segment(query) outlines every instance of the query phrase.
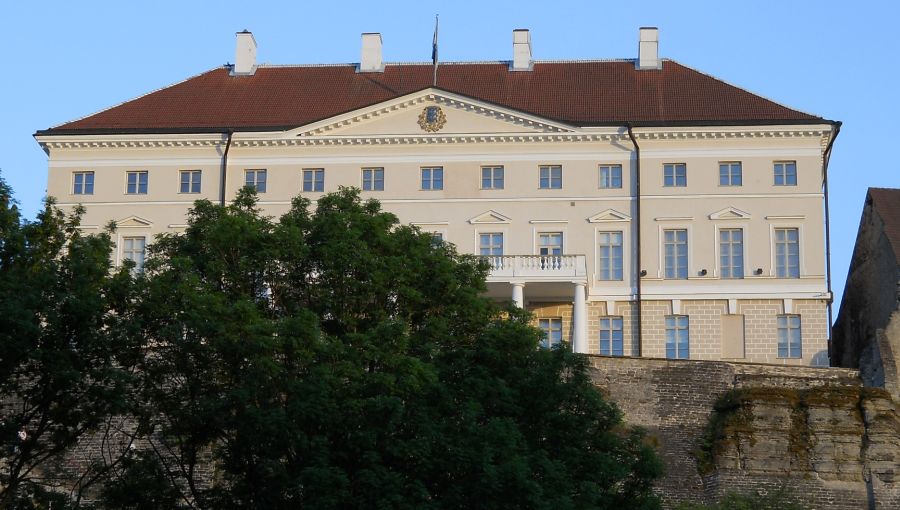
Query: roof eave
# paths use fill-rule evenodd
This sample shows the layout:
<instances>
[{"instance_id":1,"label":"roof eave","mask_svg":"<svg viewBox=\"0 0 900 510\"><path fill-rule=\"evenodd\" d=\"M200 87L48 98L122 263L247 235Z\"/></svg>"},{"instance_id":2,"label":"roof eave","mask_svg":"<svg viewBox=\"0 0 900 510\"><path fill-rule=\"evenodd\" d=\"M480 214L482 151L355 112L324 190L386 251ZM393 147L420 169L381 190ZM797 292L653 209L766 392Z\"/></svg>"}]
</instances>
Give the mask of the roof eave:
<instances>
[{"instance_id":1,"label":"roof eave","mask_svg":"<svg viewBox=\"0 0 900 510\"><path fill-rule=\"evenodd\" d=\"M240 126L157 128L53 128L36 131L33 136L110 135L149 134L201 134L239 132L274 132L287 131L301 127L296 125L273 125L269 126ZM613 121L579 122L563 119L549 119L554 121L566 123L578 127L601 127L624 126L629 124L634 127L669 127L673 128L684 127L729 127L799 125L835 125L838 121L819 118L811 119L776 119L712 120L662 121Z\"/></svg>"}]
</instances>

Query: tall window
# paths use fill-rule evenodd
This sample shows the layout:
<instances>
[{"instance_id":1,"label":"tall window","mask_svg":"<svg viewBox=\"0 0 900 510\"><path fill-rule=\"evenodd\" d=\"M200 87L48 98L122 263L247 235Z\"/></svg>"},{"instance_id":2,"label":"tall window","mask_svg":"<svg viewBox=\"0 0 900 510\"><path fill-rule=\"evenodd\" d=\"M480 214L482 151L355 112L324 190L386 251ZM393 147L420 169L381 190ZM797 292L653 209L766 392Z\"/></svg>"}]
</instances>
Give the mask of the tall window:
<instances>
[{"instance_id":1,"label":"tall window","mask_svg":"<svg viewBox=\"0 0 900 510\"><path fill-rule=\"evenodd\" d=\"M130 171L126 173L126 180L127 184L126 189L126 194L146 194L148 185L148 171Z\"/></svg>"},{"instance_id":2,"label":"tall window","mask_svg":"<svg viewBox=\"0 0 900 510\"><path fill-rule=\"evenodd\" d=\"M180 171L180 193L200 193L201 189L201 171L199 170Z\"/></svg>"},{"instance_id":3,"label":"tall window","mask_svg":"<svg viewBox=\"0 0 900 510\"><path fill-rule=\"evenodd\" d=\"M598 232L598 274L597 278L600 280L623 280L623 237L622 232Z\"/></svg>"},{"instance_id":4,"label":"tall window","mask_svg":"<svg viewBox=\"0 0 900 510\"><path fill-rule=\"evenodd\" d=\"M599 165L599 188L622 188L622 169L621 165Z\"/></svg>"},{"instance_id":5,"label":"tall window","mask_svg":"<svg viewBox=\"0 0 900 510\"><path fill-rule=\"evenodd\" d=\"M719 231L719 249L721 278L743 278L744 273L743 258L743 242L742 229L723 229Z\"/></svg>"},{"instance_id":6,"label":"tall window","mask_svg":"<svg viewBox=\"0 0 900 510\"><path fill-rule=\"evenodd\" d=\"M384 169L379 167L380 168L362 168L362 189L365 191L384 191Z\"/></svg>"},{"instance_id":7,"label":"tall window","mask_svg":"<svg viewBox=\"0 0 900 510\"><path fill-rule=\"evenodd\" d=\"M481 189L504 189L504 166L487 166L481 168Z\"/></svg>"},{"instance_id":8,"label":"tall window","mask_svg":"<svg viewBox=\"0 0 900 510\"><path fill-rule=\"evenodd\" d=\"M546 165L544 166L540 166L540 189L562 189L562 167L558 165Z\"/></svg>"},{"instance_id":9,"label":"tall window","mask_svg":"<svg viewBox=\"0 0 900 510\"><path fill-rule=\"evenodd\" d=\"M324 192L324 169L303 169L303 192Z\"/></svg>"},{"instance_id":10,"label":"tall window","mask_svg":"<svg viewBox=\"0 0 900 510\"><path fill-rule=\"evenodd\" d=\"M443 190L443 167L423 167L421 170L421 190Z\"/></svg>"},{"instance_id":11,"label":"tall window","mask_svg":"<svg viewBox=\"0 0 900 510\"><path fill-rule=\"evenodd\" d=\"M664 187L686 187L686 164L680 163L674 163L672 164L664 164Z\"/></svg>"},{"instance_id":12,"label":"tall window","mask_svg":"<svg viewBox=\"0 0 900 510\"><path fill-rule=\"evenodd\" d=\"M551 348L561 344L562 338L562 318L543 318L539 320L539 326L544 334L543 338L540 343L540 346L544 348Z\"/></svg>"},{"instance_id":13,"label":"tall window","mask_svg":"<svg viewBox=\"0 0 900 510\"><path fill-rule=\"evenodd\" d=\"M799 233L797 228L778 228L774 229L775 239L776 278L799 278L800 274L799 261Z\"/></svg>"},{"instance_id":14,"label":"tall window","mask_svg":"<svg viewBox=\"0 0 900 510\"><path fill-rule=\"evenodd\" d=\"M599 349L601 355L624 356L623 343L623 321L622 317L603 317L599 319Z\"/></svg>"},{"instance_id":15,"label":"tall window","mask_svg":"<svg viewBox=\"0 0 900 510\"><path fill-rule=\"evenodd\" d=\"M264 169L252 169L245 171L245 186L253 188L259 193L266 193L267 171Z\"/></svg>"},{"instance_id":16,"label":"tall window","mask_svg":"<svg viewBox=\"0 0 900 510\"><path fill-rule=\"evenodd\" d=\"M719 163L719 186L742 186L742 167L740 162Z\"/></svg>"},{"instance_id":17,"label":"tall window","mask_svg":"<svg viewBox=\"0 0 900 510\"><path fill-rule=\"evenodd\" d=\"M482 256L499 256L503 255L503 233L481 233L479 236L479 254Z\"/></svg>"},{"instance_id":18,"label":"tall window","mask_svg":"<svg viewBox=\"0 0 900 510\"><path fill-rule=\"evenodd\" d=\"M796 162L790 161L783 162L774 162L774 185L779 186L797 186L797 181Z\"/></svg>"},{"instance_id":19,"label":"tall window","mask_svg":"<svg viewBox=\"0 0 900 510\"><path fill-rule=\"evenodd\" d=\"M800 315L777 315L778 342L778 358L798 358L802 357L802 345Z\"/></svg>"},{"instance_id":20,"label":"tall window","mask_svg":"<svg viewBox=\"0 0 900 510\"><path fill-rule=\"evenodd\" d=\"M78 195L92 195L94 187L94 172L90 171L86 172L75 172L73 175L73 194Z\"/></svg>"},{"instance_id":21,"label":"tall window","mask_svg":"<svg viewBox=\"0 0 900 510\"><path fill-rule=\"evenodd\" d=\"M123 259L133 261L135 265L132 271L139 272L143 271L145 256L145 237L123 237Z\"/></svg>"},{"instance_id":22,"label":"tall window","mask_svg":"<svg viewBox=\"0 0 900 510\"><path fill-rule=\"evenodd\" d=\"M688 316L682 315L673 315L665 317L666 333L666 357L672 359L687 359L690 357L689 348L689 320Z\"/></svg>"},{"instance_id":23,"label":"tall window","mask_svg":"<svg viewBox=\"0 0 900 510\"><path fill-rule=\"evenodd\" d=\"M561 232L548 232L546 233L540 233L538 237L538 252L541 257L541 269L559 269L561 265L560 257L562 253L563 236Z\"/></svg>"},{"instance_id":24,"label":"tall window","mask_svg":"<svg viewBox=\"0 0 900 510\"><path fill-rule=\"evenodd\" d=\"M687 279L688 275L688 259L687 230L681 229L676 230L664 230L664 237L665 275L665 279Z\"/></svg>"}]
</instances>

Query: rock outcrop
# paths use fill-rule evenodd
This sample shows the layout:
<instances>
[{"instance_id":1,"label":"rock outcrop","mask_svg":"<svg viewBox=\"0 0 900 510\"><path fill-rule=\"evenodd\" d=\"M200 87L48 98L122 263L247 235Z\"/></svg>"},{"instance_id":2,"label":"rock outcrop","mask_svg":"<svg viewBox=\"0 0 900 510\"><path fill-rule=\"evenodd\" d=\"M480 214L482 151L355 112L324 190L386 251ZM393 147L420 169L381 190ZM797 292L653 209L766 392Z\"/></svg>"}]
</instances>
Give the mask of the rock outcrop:
<instances>
[{"instance_id":1,"label":"rock outcrop","mask_svg":"<svg viewBox=\"0 0 900 510\"><path fill-rule=\"evenodd\" d=\"M794 498L812 508L847 509L900 509L900 419L896 403L886 390L864 387L855 370L841 369L790 367L713 362L597 357L592 358L594 380L623 411L627 422L644 427L657 441L668 472L656 488L668 506L683 501L713 502L727 492L762 493L785 488Z\"/></svg>"}]
</instances>

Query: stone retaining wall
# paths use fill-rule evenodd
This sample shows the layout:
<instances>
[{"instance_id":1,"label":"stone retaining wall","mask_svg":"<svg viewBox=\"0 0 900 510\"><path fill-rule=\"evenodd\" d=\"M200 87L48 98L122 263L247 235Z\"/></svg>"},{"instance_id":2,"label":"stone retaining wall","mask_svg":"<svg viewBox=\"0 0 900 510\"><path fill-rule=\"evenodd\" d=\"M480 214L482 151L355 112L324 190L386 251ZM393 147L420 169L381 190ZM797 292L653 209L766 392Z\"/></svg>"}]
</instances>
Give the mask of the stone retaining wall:
<instances>
[{"instance_id":1,"label":"stone retaining wall","mask_svg":"<svg viewBox=\"0 0 900 510\"><path fill-rule=\"evenodd\" d=\"M863 387L856 370L849 369L745 364L710 361L623 358L591 356L592 376L596 384L622 409L626 422L643 427L657 440L668 473L656 488L668 506L681 501L714 502L726 492L766 492L785 487L810 508L848 509L900 509L900 424L896 405L885 391ZM710 465L702 466L697 457L703 457L701 445L717 401L730 390L741 397L733 412L739 412L740 420L728 416L715 448L717 452Z\"/></svg>"}]
</instances>

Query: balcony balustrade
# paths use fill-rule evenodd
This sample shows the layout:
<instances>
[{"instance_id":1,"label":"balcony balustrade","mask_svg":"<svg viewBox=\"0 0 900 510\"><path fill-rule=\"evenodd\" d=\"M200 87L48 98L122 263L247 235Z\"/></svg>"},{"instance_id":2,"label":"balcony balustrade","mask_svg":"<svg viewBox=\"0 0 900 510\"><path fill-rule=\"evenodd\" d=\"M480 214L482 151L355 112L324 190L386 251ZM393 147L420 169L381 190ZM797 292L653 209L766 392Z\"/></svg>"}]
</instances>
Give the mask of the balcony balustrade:
<instances>
[{"instance_id":1,"label":"balcony balustrade","mask_svg":"<svg viewBox=\"0 0 900 510\"><path fill-rule=\"evenodd\" d=\"M573 281L577 280L586 281L586 259L584 255L559 255L553 256L531 255L505 255L501 256L489 256L483 257L488 263L490 267L490 272L487 280L495 282L508 281L512 279L528 281L544 281L548 282L561 281Z\"/></svg>"}]
</instances>

